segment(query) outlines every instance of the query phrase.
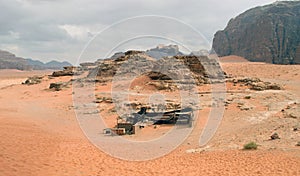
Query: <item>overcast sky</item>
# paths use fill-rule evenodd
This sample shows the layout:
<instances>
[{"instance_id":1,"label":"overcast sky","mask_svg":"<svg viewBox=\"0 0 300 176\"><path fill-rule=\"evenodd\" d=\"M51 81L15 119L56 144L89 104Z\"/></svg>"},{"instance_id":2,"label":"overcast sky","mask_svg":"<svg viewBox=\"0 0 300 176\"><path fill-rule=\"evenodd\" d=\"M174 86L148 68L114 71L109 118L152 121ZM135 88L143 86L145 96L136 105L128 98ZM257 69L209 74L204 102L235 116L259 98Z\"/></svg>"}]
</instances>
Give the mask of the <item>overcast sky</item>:
<instances>
[{"instance_id":1,"label":"overcast sky","mask_svg":"<svg viewBox=\"0 0 300 176\"><path fill-rule=\"evenodd\" d=\"M44 61L55 59L56 60L66 60L72 63L76 63L81 52L90 40L98 34L101 37L100 31L107 32L100 42L91 47L89 52L95 52L91 54L84 53L86 60L98 59L107 55L107 51L115 51L134 47L141 49L161 43L173 43L169 41L187 42L190 31L179 25L185 25L201 33L207 40L209 44L212 40L215 32L224 28L229 20L248 9L256 6L268 4L274 2L274 0L187 0L74 0L0 0L1 13L0 16L0 49L7 50L21 57L38 59ZM123 19L146 15L164 16L164 20L157 20L157 18L141 20L142 18L127 20ZM155 40L149 36L157 36L161 31L161 35ZM197 48L201 49L201 46L194 46L191 50ZM197 42L190 42L190 44L198 45ZM116 47L118 41L122 46ZM131 44L125 45L124 40ZM164 39L167 35L169 40ZM129 40L135 38L136 36L136 40ZM151 31L155 31L152 35ZM143 35L148 36L143 38ZM114 24L119 21L120 23Z\"/></svg>"}]
</instances>

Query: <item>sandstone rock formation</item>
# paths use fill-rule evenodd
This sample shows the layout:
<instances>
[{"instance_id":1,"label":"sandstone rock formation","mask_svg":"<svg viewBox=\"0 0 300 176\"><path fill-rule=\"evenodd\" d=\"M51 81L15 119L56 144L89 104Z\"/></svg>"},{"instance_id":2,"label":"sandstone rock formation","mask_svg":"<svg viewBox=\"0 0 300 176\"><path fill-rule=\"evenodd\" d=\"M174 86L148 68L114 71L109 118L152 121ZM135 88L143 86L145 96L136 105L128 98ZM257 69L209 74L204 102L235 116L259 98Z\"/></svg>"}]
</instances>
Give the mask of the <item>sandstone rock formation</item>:
<instances>
[{"instance_id":1,"label":"sandstone rock formation","mask_svg":"<svg viewBox=\"0 0 300 176\"><path fill-rule=\"evenodd\" d=\"M73 76L75 74L76 70L77 67L69 66L71 67L64 67L64 70L58 71L53 72L52 75L53 77L68 76Z\"/></svg>"},{"instance_id":2,"label":"sandstone rock formation","mask_svg":"<svg viewBox=\"0 0 300 176\"><path fill-rule=\"evenodd\" d=\"M239 78L227 79L227 82L231 82L235 85L237 84L241 84L241 85L249 87L252 90L258 91L271 90L282 90L283 88L279 85L275 83L265 82L261 80L258 78L250 78L244 77L246 78Z\"/></svg>"},{"instance_id":3,"label":"sandstone rock formation","mask_svg":"<svg viewBox=\"0 0 300 176\"><path fill-rule=\"evenodd\" d=\"M107 59L100 61L100 60L95 63L97 66L89 71L88 78L95 78L97 82L102 82L111 81L116 74L120 75L124 78L129 75L145 75L154 80L164 81L165 85L173 81L183 84L189 84L193 83L193 79L195 84L200 84L209 83L209 78L223 78L224 74L221 69L217 62L210 58L206 56L197 56L189 55L191 56L182 55L170 56L162 58L158 60L148 55L144 52L138 51L127 51L125 54L115 59ZM160 84L153 83L153 85L158 85Z\"/></svg>"},{"instance_id":4,"label":"sandstone rock formation","mask_svg":"<svg viewBox=\"0 0 300 176\"><path fill-rule=\"evenodd\" d=\"M270 5L253 8L230 20L226 28L224 30L216 32L213 42L213 48L218 55L221 56L235 55L244 57L251 61L255 61L279 64L300 64L300 1L283 1L281 2L276 2Z\"/></svg>"}]
</instances>

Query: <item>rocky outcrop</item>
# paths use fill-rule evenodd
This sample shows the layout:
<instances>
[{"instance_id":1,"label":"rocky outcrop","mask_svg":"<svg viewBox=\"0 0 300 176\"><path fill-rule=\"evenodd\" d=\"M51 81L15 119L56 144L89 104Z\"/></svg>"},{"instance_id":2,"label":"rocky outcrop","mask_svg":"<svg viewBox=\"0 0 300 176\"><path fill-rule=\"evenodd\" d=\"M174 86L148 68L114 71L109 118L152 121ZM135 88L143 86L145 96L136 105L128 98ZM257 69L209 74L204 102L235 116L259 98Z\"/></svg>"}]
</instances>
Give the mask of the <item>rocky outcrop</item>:
<instances>
[{"instance_id":1,"label":"rocky outcrop","mask_svg":"<svg viewBox=\"0 0 300 176\"><path fill-rule=\"evenodd\" d=\"M102 82L111 81L116 74L121 75L125 78L128 75L146 75L154 81L158 80L161 81L165 81L165 86L172 81L183 84L189 84L193 82L193 80L195 84L200 84L209 83L209 78L223 77L223 73L219 65L211 59L206 56L197 56L191 55L189 56L185 55L169 56L158 60L149 56L145 52L137 51L127 51L125 54L115 59L108 59L100 61L97 61L97 67L91 69L88 75L88 78L94 78L98 82ZM153 83L155 85L159 84Z\"/></svg>"},{"instance_id":2,"label":"rocky outcrop","mask_svg":"<svg viewBox=\"0 0 300 176\"><path fill-rule=\"evenodd\" d=\"M31 85L38 84L42 82L43 76L32 76L34 77L30 77L23 83L21 84Z\"/></svg>"},{"instance_id":3,"label":"rocky outcrop","mask_svg":"<svg viewBox=\"0 0 300 176\"><path fill-rule=\"evenodd\" d=\"M239 78L227 79L227 82L229 82L233 83L234 87L236 84L240 84L240 85L249 87L252 90L258 91L271 90L282 90L283 88L279 85L275 83L265 82L261 80L258 78L249 78L245 77L247 78Z\"/></svg>"},{"instance_id":4,"label":"rocky outcrop","mask_svg":"<svg viewBox=\"0 0 300 176\"><path fill-rule=\"evenodd\" d=\"M244 57L248 60L278 64L300 64L300 1L282 1L280 2L276 2L270 5L254 8L247 11L233 19L231 19L225 29L216 33L213 42L213 48L218 55L221 56L235 55Z\"/></svg>"},{"instance_id":5,"label":"rocky outcrop","mask_svg":"<svg viewBox=\"0 0 300 176\"><path fill-rule=\"evenodd\" d=\"M53 72L52 75L53 77L68 76L72 76L76 73L74 72L78 73L76 70L77 67L71 66L69 67L64 67L64 70L58 71Z\"/></svg>"}]
</instances>

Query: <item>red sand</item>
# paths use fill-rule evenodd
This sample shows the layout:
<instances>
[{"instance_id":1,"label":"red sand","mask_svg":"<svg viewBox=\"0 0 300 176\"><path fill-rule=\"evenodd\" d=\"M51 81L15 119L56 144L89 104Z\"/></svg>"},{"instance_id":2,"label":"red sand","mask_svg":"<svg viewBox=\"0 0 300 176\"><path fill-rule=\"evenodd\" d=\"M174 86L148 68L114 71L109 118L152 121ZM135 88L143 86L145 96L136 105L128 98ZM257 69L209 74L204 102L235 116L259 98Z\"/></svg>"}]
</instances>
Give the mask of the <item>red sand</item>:
<instances>
[{"instance_id":1,"label":"red sand","mask_svg":"<svg viewBox=\"0 0 300 176\"><path fill-rule=\"evenodd\" d=\"M57 92L48 90L50 82L67 81L72 77L63 77L52 79L45 79L41 84L29 86L20 84L8 87L0 88L0 175L7 176L60 175L81 175L97 175L101 176L106 175L248 175L300 175L300 148L295 147L293 143L282 141L272 143L263 141L269 133L263 134L262 144L257 151L245 151L241 150L244 143L255 138L249 134L255 133L259 130L250 124L236 118L242 115L246 117L250 112L240 112L233 103L227 108L223 121L216 135L208 145L212 148L202 152L188 153L187 150L198 148L198 141L205 119L200 119L190 137L176 150L165 156L151 161L133 162L116 159L109 156L94 146L86 139L77 122L72 105L72 88ZM230 63L222 63L223 69L229 74L237 76L249 76L275 80L280 83L284 83L287 91L296 95L295 99L299 99L300 83L300 66L287 66L252 63ZM11 78L11 71L1 71L1 80L17 79L15 77ZM256 125L261 129L269 128L273 123ZM205 108L199 112L204 116L208 115L209 109ZM109 90L108 86L99 86L96 91ZM300 134L296 133L295 141L300 141ZM231 143L235 144L239 148L230 148ZM24 74L16 76L24 79ZM278 143L279 147L271 150ZM263 110L263 106L258 108ZM150 132L145 130L145 134ZM240 125L243 129L238 128Z\"/></svg>"}]
</instances>

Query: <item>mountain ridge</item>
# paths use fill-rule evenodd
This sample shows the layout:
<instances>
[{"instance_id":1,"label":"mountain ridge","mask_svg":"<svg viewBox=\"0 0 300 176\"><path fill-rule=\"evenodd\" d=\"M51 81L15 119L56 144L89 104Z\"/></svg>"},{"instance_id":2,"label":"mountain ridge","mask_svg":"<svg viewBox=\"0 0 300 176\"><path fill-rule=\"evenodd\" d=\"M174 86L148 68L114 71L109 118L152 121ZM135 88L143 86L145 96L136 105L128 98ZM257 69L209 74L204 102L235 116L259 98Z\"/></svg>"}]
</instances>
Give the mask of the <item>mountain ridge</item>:
<instances>
[{"instance_id":1,"label":"mountain ridge","mask_svg":"<svg viewBox=\"0 0 300 176\"><path fill-rule=\"evenodd\" d=\"M46 63L42 62L38 60L34 60L30 58L24 59L26 58L18 57L14 54L4 50L0 50L0 69L9 69L28 70L44 70L48 69L59 70L63 69L63 67L67 66L71 66L73 65L66 61L61 62L53 60Z\"/></svg>"}]
</instances>

